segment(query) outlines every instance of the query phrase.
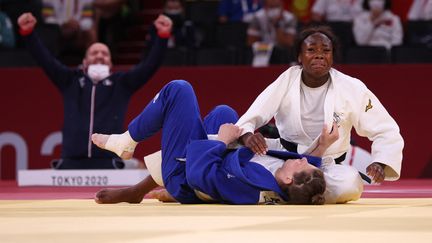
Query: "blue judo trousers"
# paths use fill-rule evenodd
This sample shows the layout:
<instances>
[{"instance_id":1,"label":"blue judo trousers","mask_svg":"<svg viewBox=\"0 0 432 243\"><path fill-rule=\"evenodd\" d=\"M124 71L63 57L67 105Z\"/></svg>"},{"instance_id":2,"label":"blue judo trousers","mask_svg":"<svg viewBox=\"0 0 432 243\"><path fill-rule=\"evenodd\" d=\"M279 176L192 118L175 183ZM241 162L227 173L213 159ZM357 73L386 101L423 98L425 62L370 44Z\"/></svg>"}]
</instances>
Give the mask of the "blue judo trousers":
<instances>
[{"instance_id":1,"label":"blue judo trousers","mask_svg":"<svg viewBox=\"0 0 432 243\"><path fill-rule=\"evenodd\" d=\"M128 129L131 136L137 142L142 141L151 136L162 129L161 147L162 155L162 175L165 187L175 199L182 203L204 203L196 195L194 191L187 182L186 175L186 163L180 160L186 158L186 149L191 140L207 140L207 132L212 134L217 133L219 126L225 123L235 123L238 119L238 115L234 110L227 106L218 106L205 117L204 122L201 118L199 107L193 88L188 82L181 80L174 80L164 86L154 98L134 120L129 124Z\"/></svg>"},{"instance_id":2,"label":"blue judo trousers","mask_svg":"<svg viewBox=\"0 0 432 243\"><path fill-rule=\"evenodd\" d=\"M167 190L179 203L205 203L197 197L194 190L198 190L209 195L214 199L222 203L235 204L254 204L258 203L261 191L273 191L277 193L286 201L290 198L281 190L272 174L261 165L250 161L254 155L252 151L247 148L243 148L232 151L228 151L225 144L219 141L208 140L207 134L216 134L221 124L228 123L235 123L238 119L237 113L231 108L224 105L218 106L214 109L202 120L195 94L191 85L183 80L174 80L167 84L129 125L128 129L131 136L135 141L139 142L144 140L162 129L162 177ZM295 154L292 158L301 158L301 155Z\"/></svg>"}]
</instances>

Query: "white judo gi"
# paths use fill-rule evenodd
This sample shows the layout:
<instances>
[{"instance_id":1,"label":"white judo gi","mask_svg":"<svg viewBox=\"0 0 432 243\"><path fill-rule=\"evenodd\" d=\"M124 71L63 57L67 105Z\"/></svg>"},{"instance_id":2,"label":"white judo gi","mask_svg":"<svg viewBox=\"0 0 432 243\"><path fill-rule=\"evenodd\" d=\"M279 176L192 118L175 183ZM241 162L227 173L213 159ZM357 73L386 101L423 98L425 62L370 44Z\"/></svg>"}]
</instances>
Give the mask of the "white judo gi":
<instances>
[{"instance_id":1,"label":"white judo gi","mask_svg":"<svg viewBox=\"0 0 432 243\"><path fill-rule=\"evenodd\" d=\"M358 135L369 138L372 142L372 160L368 164L379 162L385 164L385 180L397 180L400 176L402 157L402 151L404 143L399 131L399 127L374 94L359 80L344 74L332 68L330 72L330 82L324 104L324 122L330 130L335 120L339 127L339 139L328 148L323 157L324 169L327 185L329 192L326 198L326 203L341 203L359 198L363 189L363 184L356 170L351 167L342 165L336 165L333 159L337 158L347 152L350 147L351 130L354 127ZM253 133L258 128L266 124L274 117L280 135L284 140L298 144L297 153L309 153L317 146L319 136L313 140L305 133L301 120L300 89L302 68L294 65L283 73L259 95L248 110L239 120L236 124L243 129L243 134L249 132ZM276 139L273 148L278 147L284 149Z\"/></svg>"},{"instance_id":2,"label":"white judo gi","mask_svg":"<svg viewBox=\"0 0 432 243\"><path fill-rule=\"evenodd\" d=\"M402 23L399 17L388 10L383 13L373 22L371 19L372 12L364 12L359 15L354 19L353 26L353 32L356 43L361 46L383 46L390 50L394 46L402 45L403 39L403 28ZM381 24L377 25L374 23L378 21L382 21L386 24Z\"/></svg>"}]
</instances>

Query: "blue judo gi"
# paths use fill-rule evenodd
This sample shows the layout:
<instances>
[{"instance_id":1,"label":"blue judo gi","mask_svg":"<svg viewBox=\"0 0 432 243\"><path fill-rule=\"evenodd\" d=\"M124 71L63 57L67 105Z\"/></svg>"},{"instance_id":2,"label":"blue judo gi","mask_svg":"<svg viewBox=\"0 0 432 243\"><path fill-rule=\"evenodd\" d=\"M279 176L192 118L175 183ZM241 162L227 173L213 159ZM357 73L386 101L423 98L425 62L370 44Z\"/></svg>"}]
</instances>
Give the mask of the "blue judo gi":
<instances>
[{"instance_id":1,"label":"blue judo gi","mask_svg":"<svg viewBox=\"0 0 432 243\"><path fill-rule=\"evenodd\" d=\"M280 189L272 173L261 165L250 161L254 154L250 149L244 148L233 151L227 150L225 143L214 140L208 140L207 133L217 133L219 126L225 123L235 123L238 118L237 113L229 107L224 105L216 107L211 113L202 120L200 114L197 100L192 87L189 83L183 80L175 80L167 84L129 125L128 129L131 136L137 142L144 140L158 131L162 128L162 177L167 190L179 203L204 203L204 201L197 197L195 190L205 193L218 202L232 204L258 204L261 191L274 191L285 201L289 199L288 195ZM302 158L300 154L297 158Z\"/></svg>"}]
</instances>

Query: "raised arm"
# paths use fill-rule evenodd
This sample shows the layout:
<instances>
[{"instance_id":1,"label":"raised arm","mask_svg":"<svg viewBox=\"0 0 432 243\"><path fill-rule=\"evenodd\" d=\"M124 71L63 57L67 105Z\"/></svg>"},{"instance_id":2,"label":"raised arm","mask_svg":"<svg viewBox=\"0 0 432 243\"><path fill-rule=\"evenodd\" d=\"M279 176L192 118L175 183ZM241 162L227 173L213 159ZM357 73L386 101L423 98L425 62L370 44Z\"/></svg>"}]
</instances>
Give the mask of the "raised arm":
<instances>
[{"instance_id":1,"label":"raised arm","mask_svg":"<svg viewBox=\"0 0 432 243\"><path fill-rule=\"evenodd\" d=\"M159 17L153 22L157 30L157 36L151 47L150 51L147 56L140 61L140 63L135 66L129 71L124 74L124 84L128 86L131 91L133 92L137 90L148 81L150 80L153 75L158 69L164 57L165 51L167 47L167 41L170 36L172 27L172 23L171 19L164 15L159 15Z\"/></svg>"},{"instance_id":2,"label":"raised arm","mask_svg":"<svg viewBox=\"0 0 432 243\"><path fill-rule=\"evenodd\" d=\"M78 70L71 69L59 62L42 43L38 36L34 33L34 29L37 23L36 18L30 13L23 13L18 19L18 24L20 29L20 33L24 40L28 50L38 63L43 69L50 79L57 87L61 88L66 85L71 81L72 74Z\"/></svg>"}]
</instances>

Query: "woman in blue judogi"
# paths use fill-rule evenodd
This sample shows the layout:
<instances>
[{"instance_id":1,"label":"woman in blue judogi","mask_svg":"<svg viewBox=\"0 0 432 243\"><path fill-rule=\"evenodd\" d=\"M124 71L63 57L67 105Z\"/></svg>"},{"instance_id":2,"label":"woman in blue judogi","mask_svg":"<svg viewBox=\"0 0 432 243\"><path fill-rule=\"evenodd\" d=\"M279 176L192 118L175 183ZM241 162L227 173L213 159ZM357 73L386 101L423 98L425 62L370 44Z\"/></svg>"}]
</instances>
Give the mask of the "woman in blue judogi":
<instances>
[{"instance_id":1,"label":"woman in blue judogi","mask_svg":"<svg viewBox=\"0 0 432 243\"><path fill-rule=\"evenodd\" d=\"M185 81L177 80L169 83L160 91L141 113L129 124L127 132L119 135L112 135L94 134L92 138L94 143L101 147L114 152L123 158L131 158L137 142L145 140L162 128L162 160L161 169L164 186L171 196L181 203L195 203L216 202L234 204L253 204L270 202L277 203L312 204L322 204L324 200L325 183L322 171L307 163L305 156L294 153L286 153L288 160L276 169L272 171L257 163L251 161L254 155L252 151L247 148L242 148L235 150L228 150L227 145L237 140L241 132L237 126L233 125L238 119L236 112L227 106L218 106L202 121L196 97L190 84ZM150 176L141 182L129 188L117 189L104 189L98 192L95 199L99 203L113 203L122 202L139 203L143 198L145 194L158 186ZM327 136L317 150L322 151L331 144L334 138ZM221 127L216 140L208 140L207 133L213 133ZM318 159L310 155L309 160Z\"/></svg>"}]
</instances>

